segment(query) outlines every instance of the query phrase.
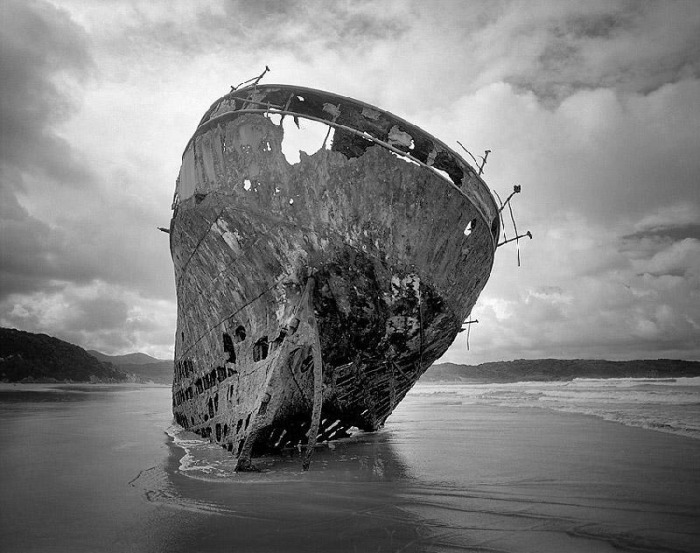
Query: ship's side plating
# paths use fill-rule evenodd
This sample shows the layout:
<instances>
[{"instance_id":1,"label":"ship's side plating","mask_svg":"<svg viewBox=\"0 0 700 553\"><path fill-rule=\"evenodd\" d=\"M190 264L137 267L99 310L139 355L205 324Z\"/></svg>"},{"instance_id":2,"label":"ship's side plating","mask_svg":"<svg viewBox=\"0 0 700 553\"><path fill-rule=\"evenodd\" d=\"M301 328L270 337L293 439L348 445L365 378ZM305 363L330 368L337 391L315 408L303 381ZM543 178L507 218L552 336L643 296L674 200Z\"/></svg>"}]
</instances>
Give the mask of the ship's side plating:
<instances>
[{"instance_id":1,"label":"ship's side plating","mask_svg":"<svg viewBox=\"0 0 700 553\"><path fill-rule=\"evenodd\" d=\"M498 212L487 187L470 167L443 144L407 122L371 106L331 94L295 87L267 85L234 92L217 101L208 111L186 149L176 191L170 233L178 299L173 405L177 422L241 455L249 455L252 449L273 449L307 442L315 404L322 406L317 434L321 440L342 437L352 425L371 430L379 427L423 372L447 350L471 310L490 273L498 230ZM272 114L323 121L336 132L326 147L290 166L282 152L283 126L272 121Z\"/></svg>"}]
</instances>

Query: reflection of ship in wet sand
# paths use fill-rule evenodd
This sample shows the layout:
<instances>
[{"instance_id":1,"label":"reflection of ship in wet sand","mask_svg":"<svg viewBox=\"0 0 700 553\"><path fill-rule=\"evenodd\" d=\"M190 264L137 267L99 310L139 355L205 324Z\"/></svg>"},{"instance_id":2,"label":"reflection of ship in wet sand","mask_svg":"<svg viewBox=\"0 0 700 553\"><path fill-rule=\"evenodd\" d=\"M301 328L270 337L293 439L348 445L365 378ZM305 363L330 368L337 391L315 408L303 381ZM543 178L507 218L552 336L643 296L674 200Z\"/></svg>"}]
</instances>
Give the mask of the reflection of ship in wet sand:
<instances>
[{"instance_id":1,"label":"reflection of ship in wet sand","mask_svg":"<svg viewBox=\"0 0 700 553\"><path fill-rule=\"evenodd\" d=\"M251 455L306 443L309 454L316 442L344 437L353 425L365 430L377 430L421 375L452 343L490 275L499 227L499 212L490 192L475 170L445 145L416 126L375 107L327 92L282 85L258 85L231 92L211 105L185 150L175 195L170 233L178 299L173 408L178 424L221 444L237 456L239 469L249 468ZM283 126L272 119L287 117L327 124L328 134L324 147L291 166L282 154Z\"/></svg>"},{"instance_id":2,"label":"reflection of ship in wet sand","mask_svg":"<svg viewBox=\"0 0 700 553\"><path fill-rule=\"evenodd\" d=\"M168 544L169 551L215 551L228 549L250 551L394 551L424 551L433 534L420 515L405 508L405 494L410 477L405 461L396 452L389 432L357 433L353 437L314 448L314 471L305 473L300 470L300 455L295 447L280 454L255 460L263 473L235 473L236 459L225 451L173 426L168 432L168 456L161 464L142 471L130 484L149 504L160 507L142 522L153 544Z\"/></svg>"}]
</instances>

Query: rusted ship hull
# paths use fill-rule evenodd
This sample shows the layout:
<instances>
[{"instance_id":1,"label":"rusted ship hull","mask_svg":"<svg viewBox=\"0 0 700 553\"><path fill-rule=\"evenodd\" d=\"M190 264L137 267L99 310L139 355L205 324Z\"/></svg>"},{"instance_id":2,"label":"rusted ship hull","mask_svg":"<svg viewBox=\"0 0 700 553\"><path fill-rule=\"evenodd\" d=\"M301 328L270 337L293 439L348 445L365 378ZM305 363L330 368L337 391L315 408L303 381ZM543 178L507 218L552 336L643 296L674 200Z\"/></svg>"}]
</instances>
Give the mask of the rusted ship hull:
<instances>
[{"instance_id":1,"label":"rusted ship hull","mask_svg":"<svg viewBox=\"0 0 700 553\"><path fill-rule=\"evenodd\" d=\"M214 103L186 148L177 187L170 233L177 288L178 313L172 407L178 423L220 444L239 456L242 469L254 453L346 436L349 428L378 429L420 376L452 343L490 275L498 230L498 212L488 189L471 167L439 141L397 117L354 100L298 87L265 85L234 92ZM322 121L336 132L331 145L290 165L282 154L283 127L270 119L274 115Z\"/></svg>"}]
</instances>

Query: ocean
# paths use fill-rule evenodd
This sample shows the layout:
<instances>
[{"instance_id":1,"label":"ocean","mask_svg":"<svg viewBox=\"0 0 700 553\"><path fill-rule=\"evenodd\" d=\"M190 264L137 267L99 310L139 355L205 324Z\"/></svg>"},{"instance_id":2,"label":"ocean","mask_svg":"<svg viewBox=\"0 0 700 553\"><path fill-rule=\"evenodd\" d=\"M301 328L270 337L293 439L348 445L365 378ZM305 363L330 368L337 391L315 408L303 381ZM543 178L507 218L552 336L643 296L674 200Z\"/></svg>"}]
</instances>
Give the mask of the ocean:
<instances>
[{"instance_id":1,"label":"ocean","mask_svg":"<svg viewBox=\"0 0 700 553\"><path fill-rule=\"evenodd\" d=\"M580 379L569 382L486 384L417 384L378 433L358 433L340 442L318 446L309 472L302 472L300 453L259 460L260 474L236 474L230 454L173 424L169 387L126 385L1 385L0 394L0 549L4 552L60 552L127 551L131 552L264 551L472 551L499 552L700 551L700 379Z\"/></svg>"},{"instance_id":2,"label":"ocean","mask_svg":"<svg viewBox=\"0 0 700 553\"><path fill-rule=\"evenodd\" d=\"M624 378L602 379L578 378L571 381L497 383L481 384L425 384L413 389L412 394L459 400L463 403L501 406L506 407L528 407L551 409L557 411L589 415L626 425L672 433L700 440L700 377L689 378Z\"/></svg>"}]
</instances>

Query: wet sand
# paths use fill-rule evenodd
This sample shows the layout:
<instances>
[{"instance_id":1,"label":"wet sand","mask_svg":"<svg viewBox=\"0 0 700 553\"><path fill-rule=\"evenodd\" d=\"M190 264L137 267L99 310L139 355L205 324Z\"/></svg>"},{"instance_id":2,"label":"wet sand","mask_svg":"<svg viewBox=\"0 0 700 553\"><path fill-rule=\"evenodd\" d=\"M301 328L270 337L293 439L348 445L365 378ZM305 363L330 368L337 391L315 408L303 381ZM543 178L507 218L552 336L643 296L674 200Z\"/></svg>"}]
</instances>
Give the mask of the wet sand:
<instances>
[{"instance_id":1,"label":"wet sand","mask_svg":"<svg viewBox=\"0 0 700 553\"><path fill-rule=\"evenodd\" d=\"M320 447L314 455L309 473L301 473L299 455L262 463L267 472L259 474L230 474L230 457L220 448L211 449L208 461L219 469L211 474L179 470L184 451L163 431L169 422L169 389L157 388L134 392L120 391L81 394L78 399L56 401L56 396L37 401L10 404L0 392L1 547L2 551L253 551L511 551L515 552L608 551L698 551L700 539L700 440L624 426L587 416L563 414L537 409L512 409L445 401L409 395L381 432L358 436L333 448Z\"/></svg>"}]
</instances>

